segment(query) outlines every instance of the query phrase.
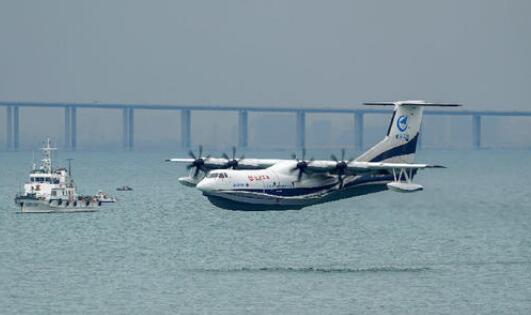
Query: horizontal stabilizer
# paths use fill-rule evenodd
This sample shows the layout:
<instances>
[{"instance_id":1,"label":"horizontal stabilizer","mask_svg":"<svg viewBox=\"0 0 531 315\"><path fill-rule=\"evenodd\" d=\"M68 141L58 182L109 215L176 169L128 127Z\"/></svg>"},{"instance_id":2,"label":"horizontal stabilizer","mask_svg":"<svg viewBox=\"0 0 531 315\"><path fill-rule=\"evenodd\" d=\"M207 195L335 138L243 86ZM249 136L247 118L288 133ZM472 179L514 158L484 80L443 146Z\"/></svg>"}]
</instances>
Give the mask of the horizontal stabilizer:
<instances>
[{"instance_id":1,"label":"horizontal stabilizer","mask_svg":"<svg viewBox=\"0 0 531 315\"><path fill-rule=\"evenodd\" d=\"M363 103L363 105L372 106L384 106L405 105L415 106L436 107L457 107L462 106L461 104L445 103L434 103L422 101L418 100L420 101L409 101L387 102L369 102Z\"/></svg>"}]
</instances>

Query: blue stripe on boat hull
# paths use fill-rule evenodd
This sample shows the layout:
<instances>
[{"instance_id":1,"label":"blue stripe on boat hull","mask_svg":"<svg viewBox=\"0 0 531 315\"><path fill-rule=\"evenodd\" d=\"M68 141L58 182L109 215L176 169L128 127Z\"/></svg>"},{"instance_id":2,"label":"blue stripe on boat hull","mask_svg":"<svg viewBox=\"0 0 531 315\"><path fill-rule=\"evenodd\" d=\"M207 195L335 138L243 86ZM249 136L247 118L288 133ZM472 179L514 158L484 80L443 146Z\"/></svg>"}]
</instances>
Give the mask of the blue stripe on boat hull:
<instances>
[{"instance_id":1,"label":"blue stripe on boat hull","mask_svg":"<svg viewBox=\"0 0 531 315\"><path fill-rule=\"evenodd\" d=\"M252 192L270 195L275 196L285 197L304 196L317 193L322 191L323 192L337 185L336 183L317 187L301 187L281 189L238 189L233 191L248 192ZM362 184L373 182L388 181L392 181L393 179L392 175L389 175L371 175L361 176L353 181L346 183L343 189Z\"/></svg>"}]
</instances>

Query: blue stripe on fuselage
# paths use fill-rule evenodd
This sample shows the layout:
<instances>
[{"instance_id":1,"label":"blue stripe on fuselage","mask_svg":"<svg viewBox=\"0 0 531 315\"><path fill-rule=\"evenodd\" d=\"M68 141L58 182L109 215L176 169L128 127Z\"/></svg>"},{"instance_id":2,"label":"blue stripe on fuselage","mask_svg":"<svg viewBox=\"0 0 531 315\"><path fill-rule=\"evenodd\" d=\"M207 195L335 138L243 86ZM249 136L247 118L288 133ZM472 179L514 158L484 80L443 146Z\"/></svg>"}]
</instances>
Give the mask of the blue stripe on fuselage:
<instances>
[{"instance_id":1,"label":"blue stripe on fuselage","mask_svg":"<svg viewBox=\"0 0 531 315\"><path fill-rule=\"evenodd\" d=\"M327 185L315 187L300 187L296 188L274 189L237 189L233 191L262 193L270 195L286 197L302 196L311 194L326 190L332 188L338 184L336 183ZM345 184L343 189L352 187L357 185L369 183L373 182L388 181L392 181L394 176L385 174L386 175L369 175L361 176L351 182Z\"/></svg>"}]
</instances>

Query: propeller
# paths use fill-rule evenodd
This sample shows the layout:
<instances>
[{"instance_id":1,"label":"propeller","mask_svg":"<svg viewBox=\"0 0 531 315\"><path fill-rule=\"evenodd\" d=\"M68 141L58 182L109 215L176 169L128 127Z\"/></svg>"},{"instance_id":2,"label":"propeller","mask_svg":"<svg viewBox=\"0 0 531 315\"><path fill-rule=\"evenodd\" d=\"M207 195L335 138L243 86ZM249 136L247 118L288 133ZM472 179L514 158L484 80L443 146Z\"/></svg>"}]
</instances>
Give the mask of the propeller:
<instances>
[{"instance_id":1,"label":"propeller","mask_svg":"<svg viewBox=\"0 0 531 315\"><path fill-rule=\"evenodd\" d=\"M294 152L292 155L292 159L296 160L297 164L291 169L291 172L298 170L297 181L299 181L300 183L303 173L306 173L306 170L310 163L311 163L315 160L312 158L309 160L305 160L306 153L306 149L304 147L302 150L302 158L303 159L299 160Z\"/></svg>"},{"instance_id":2,"label":"propeller","mask_svg":"<svg viewBox=\"0 0 531 315\"><path fill-rule=\"evenodd\" d=\"M355 158L348 159L350 160L345 161L345 150L344 147L341 151L341 158L340 160L333 154L329 157L336 162L335 171L336 173L337 171L338 179L340 184L340 188L343 188L343 178L347 169L349 163L353 161L354 159Z\"/></svg>"},{"instance_id":3,"label":"propeller","mask_svg":"<svg viewBox=\"0 0 531 315\"><path fill-rule=\"evenodd\" d=\"M211 156L202 157L203 149L202 145L200 145L199 148L197 157L192 150L188 151L189 156L195 160L190 164L186 166L188 170L195 168L194 174L193 177L197 177L197 176L200 170L201 171L206 172L207 170L205 166L205 161L209 159L210 157Z\"/></svg>"},{"instance_id":4,"label":"propeller","mask_svg":"<svg viewBox=\"0 0 531 315\"><path fill-rule=\"evenodd\" d=\"M222 157L228 161L224 164L223 168L229 168L236 169L238 166L240 161L241 161L245 158L244 155L241 155L239 159L237 159L235 158L236 154L236 148L234 145L232 148L232 158L228 158L230 157L225 153L222 154Z\"/></svg>"}]
</instances>

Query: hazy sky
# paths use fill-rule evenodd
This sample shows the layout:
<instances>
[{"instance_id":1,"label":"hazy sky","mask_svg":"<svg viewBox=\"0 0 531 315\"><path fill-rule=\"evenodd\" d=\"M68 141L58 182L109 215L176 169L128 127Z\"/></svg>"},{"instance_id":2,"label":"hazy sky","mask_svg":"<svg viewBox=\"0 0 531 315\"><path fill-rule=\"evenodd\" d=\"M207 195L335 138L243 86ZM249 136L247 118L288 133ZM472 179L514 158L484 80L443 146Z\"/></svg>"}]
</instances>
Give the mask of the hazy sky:
<instances>
[{"instance_id":1,"label":"hazy sky","mask_svg":"<svg viewBox=\"0 0 531 315\"><path fill-rule=\"evenodd\" d=\"M346 106L369 100L388 100L410 98L461 102L472 108L531 109L528 103L531 99L531 1L452 1L312 1L308 0L228 1L109 1L52 1L0 0L0 100L102 102L262 105L329 105Z\"/></svg>"}]
</instances>

